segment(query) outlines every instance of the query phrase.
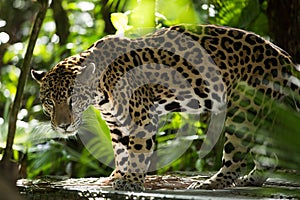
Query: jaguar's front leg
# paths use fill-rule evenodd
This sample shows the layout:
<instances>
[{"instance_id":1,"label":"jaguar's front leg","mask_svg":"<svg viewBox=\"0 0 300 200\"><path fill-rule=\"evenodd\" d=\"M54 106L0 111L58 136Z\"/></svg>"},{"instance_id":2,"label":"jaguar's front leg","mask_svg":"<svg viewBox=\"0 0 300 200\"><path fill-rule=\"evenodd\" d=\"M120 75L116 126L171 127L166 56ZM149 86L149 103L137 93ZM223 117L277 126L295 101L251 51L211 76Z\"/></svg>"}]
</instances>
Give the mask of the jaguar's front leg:
<instances>
[{"instance_id":1,"label":"jaguar's front leg","mask_svg":"<svg viewBox=\"0 0 300 200\"><path fill-rule=\"evenodd\" d=\"M144 179L150 164L151 157L155 146L155 135L157 131L158 119L152 93L148 85L137 87L129 87L127 92L121 93L115 93L113 102L116 104L112 108L114 113L115 111L113 122L110 126L111 134L113 145L115 160L116 170L113 172L112 177L114 181L113 185L114 189L130 191L140 191L144 189ZM133 80L131 83L135 83Z\"/></svg>"},{"instance_id":2,"label":"jaguar's front leg","mask_svg":"<svg viewBox=\"0 0 300 200\"><path fill-rule=\"evenodd\" d=\"M154 146L154 137L149 136L145 135L143 131L140 131L136 133L128 136L120 137L116 140L113 137L113 145L114 149L115 159L116 168L112 174L113 181L113 185L114 189L118 190L133 191L140 191L144 190L144 186L143 186L146 174L150 164L150 160L153 152Z\"/></svg>"}]
</instances>

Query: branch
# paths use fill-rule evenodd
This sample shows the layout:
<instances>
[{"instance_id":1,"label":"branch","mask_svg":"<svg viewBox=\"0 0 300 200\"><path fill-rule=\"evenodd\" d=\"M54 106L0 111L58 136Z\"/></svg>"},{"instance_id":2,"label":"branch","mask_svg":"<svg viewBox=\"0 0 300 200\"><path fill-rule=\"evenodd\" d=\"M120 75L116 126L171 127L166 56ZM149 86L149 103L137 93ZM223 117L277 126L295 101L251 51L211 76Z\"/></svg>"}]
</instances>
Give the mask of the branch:
<instances>
[{"instance_id":1,"label":"branch","mask_svg":"<svg viewBox=\"0 0 300 200\"><path fill-rule=\"evenodd\" d=\"M0 168L1 167L8 168L6 169L10 170L9 167L11 165L10 160L11 159L13 154L13 150L12 148L15 134L16 128L17 115L21 105L21 102L24 89L30 69L30 66L34 47L46 13L48 5L48 0L38 0L41 6L34 23L30 37L29 43L26 52L24 60L22 66L21 74L19 80L17 88L17 92L12 106L12 109L9 115L9 125L6 146L3 157ZM2 173L4 172L0 169Z\"/></svg>"}]
</instances>

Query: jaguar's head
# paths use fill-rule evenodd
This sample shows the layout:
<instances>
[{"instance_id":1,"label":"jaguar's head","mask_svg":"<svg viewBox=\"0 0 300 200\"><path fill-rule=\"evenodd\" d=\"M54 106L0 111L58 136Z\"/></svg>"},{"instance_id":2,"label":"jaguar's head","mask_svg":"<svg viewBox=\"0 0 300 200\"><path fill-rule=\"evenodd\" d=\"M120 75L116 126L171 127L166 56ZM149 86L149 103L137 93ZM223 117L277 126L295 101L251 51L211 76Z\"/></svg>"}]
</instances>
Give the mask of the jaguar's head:
<instances>
[{"instance_id":1,"label":"jaguar's head","mask_svg":"<svg viewBox=\"0 0 300 200\"><path fill-rule=\"evenodd\" d=\"M90 104L90 100L89 95L92 89L89 84L90 78L95 71L95 66L93 63L83 66L76 63L69 62L65 60L57 64L54 68L47 72L31 70L32 77L40 84L40 98L44 112L51 117L51 125L54 130L60 133L68 135L76 134L82 119L82 113Z\"/></svg>"}]
</instances>

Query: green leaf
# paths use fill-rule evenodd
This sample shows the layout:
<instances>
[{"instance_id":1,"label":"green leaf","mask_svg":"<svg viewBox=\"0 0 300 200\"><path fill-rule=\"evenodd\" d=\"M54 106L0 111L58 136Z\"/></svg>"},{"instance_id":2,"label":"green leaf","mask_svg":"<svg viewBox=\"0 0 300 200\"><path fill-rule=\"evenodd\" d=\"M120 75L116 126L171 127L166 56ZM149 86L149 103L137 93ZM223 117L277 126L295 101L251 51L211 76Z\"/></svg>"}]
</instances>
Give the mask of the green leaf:
<instances>
[{"instance_id":1,"label":"green leaf","mask_svg":"<svg viewBox=\"0 0 300 200\"><path fill-rule=\"evenodd\" d=\"M8 63L14 58L15 54L14 52L10 51L6 51L4 54L3 59L3 63L6 64Z\"/></svg>"},{"instance_id":2,"label":"green leaf","mask_svg":"<svg viewBox=\"0 0 300 200\"><path fill-rule=\"evenodd\" d=\"M109 128L107 127L106 122L102 119L99 111L92 106L90 106L83 114L83 124L81 127L79 131L80 132L79 137L85 146L92 156L101 162L109 166L113 162L114 158L114 154L111 141L110 132Z\"/></svg>"},{"instance_id":3,"label":"green leaf","mask_svg":"<svg viewBox=\"0 0 300 200\"><path fill-rule=\"evenodd\" d=\"M257 18L260 13L260 6L258 0L250 0L252 1L248 1L246 6L241 10L241 15L240 15L238 23L240 28L246 28L254 22Z\"/></svg>"}]
</instances>

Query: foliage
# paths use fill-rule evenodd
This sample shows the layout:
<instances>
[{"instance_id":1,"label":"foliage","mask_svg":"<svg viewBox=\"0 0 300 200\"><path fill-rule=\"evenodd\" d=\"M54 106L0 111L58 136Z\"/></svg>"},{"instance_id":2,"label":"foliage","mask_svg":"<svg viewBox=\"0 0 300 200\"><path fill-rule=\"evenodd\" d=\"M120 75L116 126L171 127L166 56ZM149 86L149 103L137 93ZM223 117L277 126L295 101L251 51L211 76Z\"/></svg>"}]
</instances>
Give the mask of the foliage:
<instances>
[{"instance_id":1,"label":"foliage","mask_svg":"<svg viewBox=\"0 0 300 200\"><path fill-rule=\"evenodd\" d=\"M163 26L169 26L173 24L188 23L211 23L242 28L249 30L268 37L268 22L265 12L267 5L267 0L203 0L199 1L185 0L143 0L115 1L111 0L103 1L92 0L78 1L73 0L61 1L56 2L65 12L57 13L57 9L49 8L46 18L34 51L33 68L41 70L48 70L63 58L80 52L88 48L91 44L111 31L105 32L112 22L118 34L124 32L129 35L140 36ZM66 174L77 177L108 175L111 170L97 160L105 158L105 163L112 163L112 158L108 151L109 137L107 128L95 109L89 108L85 114L85 122L81 130L81 134L88 134L101 139L101 146L95 139L81 143L77 140L65 139L56 139L58 136L51 129L47 118L43 114L38 98L38 86L30 79L26 86L21 109L18 116L18 127L13 150L27 154L27 169L28 177L51 174L60 175ZM32 1L14 0L0 0L0 106L0 148L4 147L7 129L9 107L15 96L21 63L24 58L24 50L28 41L31 24L36 6ZM205 123L193 120L191 116L172 113L162 118L159 132L157 136L158 148L172 147L176 148L176 140L178 130L190 127L197 130L194 135L184 138L188 140L194 139L185 153L174 162L159 170L159 173L177 170L199 170L210 169L213 165L208 161L215 160L215 151L207 158L199 160L198 151L204 136ZM56 15L67 18L68 25L62 26L62 22L54 20ZM107 19L106 12L112 13L111 19ZM294 128L294 120L287 121ZM58 28L67 29L58 32Z\"/></svg>"}]
</instances>

